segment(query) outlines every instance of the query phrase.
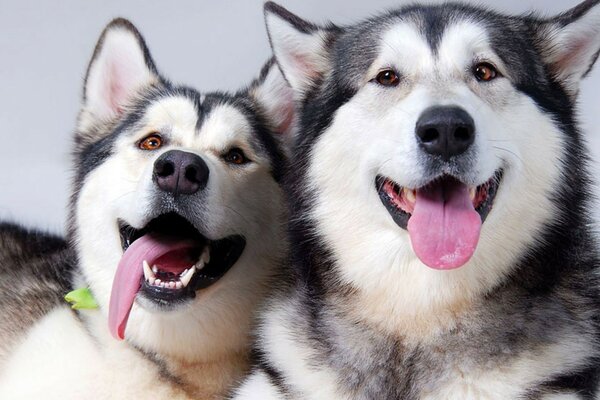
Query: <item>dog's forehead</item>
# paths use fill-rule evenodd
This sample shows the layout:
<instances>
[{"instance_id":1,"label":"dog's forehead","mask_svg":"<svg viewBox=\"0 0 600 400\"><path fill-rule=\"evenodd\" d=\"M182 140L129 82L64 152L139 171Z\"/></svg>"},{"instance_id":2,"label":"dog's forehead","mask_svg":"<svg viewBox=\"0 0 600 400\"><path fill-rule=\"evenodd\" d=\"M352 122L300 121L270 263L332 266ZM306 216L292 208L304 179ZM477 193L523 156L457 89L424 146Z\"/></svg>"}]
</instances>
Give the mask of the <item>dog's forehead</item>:
<instances>
[{"instance_id":1,"label":"dog's forehead","mask_svg":"<svg viewBox=\"0 0 600 400\"><path fill-rule=\"evenodd\" d=\"M193 132L196 128L199 118L199 113L193 101L187 97L181 96L169 96L161 98L149 105L145 115L144 121L147 126L160 132L162 129L167 128L171 131L178 132Z\"/></svg>"},{"instance_id":2,"label":"dog's forehead","mask_svg":"<svg viewBox=\"0 0 600 400\"><path fill-rule=\"evenodd\" d=\"M349 87L357 90L364 81L366 75L371 80L374 68L396 67L406 73L422 67L439 67L443 69L444 65L465 68L465 63L472 63L480 57L486 61L503 63L510 75L515 81L528 80L531 68L537 64L535 44L525 18L505 16L483 8L455 3L447 3L442 5L410 6L398 10L385 13L352 26L348 26L336 44L335 58L337 70L345 73L335 75Z\"/></svg>"},{"instance_id":3,"label":"dog's forehead","mask_svg":"<svg viewBox=\"0 0 600 400\"><path fill-rule=\"evenodd\" d=\"M242 145L251 141L251 133L253 129L252 125L245 114L233 104L223 103L213 106L205 117L200 129L199 134L203 139L203 143L213 148L222 148L229 147L233 144Z\"/></svg>"},{"instance_id":4,"label":"dog's forehead","mask_svg":"<svg viewBox=\"0 0 600 400\"><path fill-rule=\"evenodd\" d=\"M229 147L233 144L241 145L250 142L253 127L246 114L233 104L223 100L218 102L212 102L201 103L205 96L200 96L197 100L184 95L174 94L174 95L158 98L148 106L144 114L143 123L146 130L166 133L182 144L192 147L197 147L217 149L224 149Z\"/></svg>"},{"instance_id":5,"label":"dog's forehead","mask_svg":"<svg viewBox=\"0 0 600 400\"><path fill-rule=\"evenodd\" d=\"M403 72L411 72L424 70L446 68L450 69L457 68L462 69L478 57L495 58L495 53L490 42L488 33L484 24L469 20L459 20L448 22L442 31L432 33L422 27L422 21L406 20L401 20L391 25L382 33L379 49L379 54L374 67L379 68L385 65L401 68Z\"/></svg>"}]
</instances>

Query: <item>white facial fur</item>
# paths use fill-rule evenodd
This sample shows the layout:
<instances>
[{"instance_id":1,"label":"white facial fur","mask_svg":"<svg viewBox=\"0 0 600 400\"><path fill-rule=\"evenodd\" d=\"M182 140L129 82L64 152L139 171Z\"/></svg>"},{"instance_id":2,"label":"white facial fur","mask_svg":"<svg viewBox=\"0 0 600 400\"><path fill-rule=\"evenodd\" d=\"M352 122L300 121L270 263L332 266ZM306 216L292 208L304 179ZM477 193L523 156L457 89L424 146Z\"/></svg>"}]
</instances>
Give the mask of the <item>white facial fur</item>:
<instances>
[{"instance_id":1,"label":"white facial fur","mask_svg":"<svg viewBox=\"0 0 600 400\"><path fill-rule=\"evenodd\" d=\"M113 277L122 254L117 222L120 218L136 228L143 228L152 213L152 196L155 192L151 178L154 161L167 150L179 149L200 155L210 167L209 184L204 190L208 193L199 216L205 224L206 236L212 239L220 239L233 234L242 234L247 240L246 249L236 264L218 283L199 293L190 306L176 312L164 313L148 311L134 304L125 336L144 348L187 358L210 357L216 352L225 352L244 345L252 312L264 292L264 285L272 267L283 254L281 202L281 193L270 173L269 162L264 155L256 152L250 144L251 127L242 113L231 106L223 105L214 109L199 131L196 129L197 113L191 101L181 97L167 97L150 106L141 120L131 132L124 132L116 142L113 155L86 177L77 204L77 225L79 229L79 248L82 266L87 280L103 311L107 313ZM244 167L236 168L226 164L221 157L224 151L234 146L242 149L253 162ZM140 150L135 143L152 132L163 132L168 144L162 148L152 152Z\"/></svg>"},{"instance_id":2,"label":"white facial fur","mask_svg":"<svg viewBox=\"0 0 600 400\"><path fill-rule=\"evenodd\" d=\"M433 54L430 47L414 26L404 23L395 24L383 36L379 55L358 93L336 112L331 125L318 139L311 154L309 177L317 200L312 217L334 254L342 280L359 289L361 315L394 331L402 318L419 319L449 306L460 304L494 286L508 272L522 250L532 244L537 232L552 215L554 206L549 199L553 185L559 178L562 137L549 116L542 113L530 98L515 90L504 77L488 83L479 82L468 72L476 60L490 60L504 73L501 62L488 45L484 28L465 22L448 28L441 41L438 55ZM432 270L421 263L412 250L407 232L396 225L378 197L375 187L375 177L380 174L390 177L403 186L417 188L428 182L421 164L415 133L415 124L421 113L433 105L459 105L472 116L476 124L475 162L468 178L470 185L479 185L490 179L498 168L504 168L504 176L492 210L483 226L480 242L472 260L459 269L451 271ZM396 67L403 80L396 88L382 87L370 81L381 68Z\"/></svg>"}]
</instances>

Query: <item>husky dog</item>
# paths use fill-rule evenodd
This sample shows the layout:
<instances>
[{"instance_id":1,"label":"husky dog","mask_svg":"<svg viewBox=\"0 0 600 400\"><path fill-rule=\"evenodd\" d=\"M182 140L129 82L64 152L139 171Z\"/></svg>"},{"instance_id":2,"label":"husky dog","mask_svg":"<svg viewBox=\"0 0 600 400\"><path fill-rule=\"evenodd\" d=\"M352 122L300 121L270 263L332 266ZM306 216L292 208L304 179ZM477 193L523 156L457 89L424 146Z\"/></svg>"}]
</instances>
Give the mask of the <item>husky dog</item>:
<instances>
[{"instance_id":1,"label":"husky dog","mask_svg":"<svg viewBox=\"0 0 600 400\"><path fill-rule=\"evenodd\" d=\"M259 78L247 88L235 94L213 93L201 95L193 89L172 85L158 73L140 33L127 21L119 18L108 25L98 43L88 69L75 140L75 175L67 237L71 247L57 250L56 260L32 266L17 264L8 282L4 280L9 266L2 266L1 288L12 287L11 300L1 293L2 335L15 343L0 365L0 399L142 398L221 398L231 384L242 376L247 367L250 329L253 312L268 290L270 278L286 252L285 217L279 180L287 158L283 138L293 122L293 94L273 61L266 64ZM71 310L66 302L57 302L68 290L89 288L98 309ZM62 251L75 253L62 263ZM26 246L30 239L22 238L17 247Z\"/></svg>"},{"instance_id":2,"label":"husky dog","mask_svg":"<svg viewBox=\"0 0 600 400\"><path fill-rule=\"evenodd\" d=\"M412 5L345 27L312 25L273 3L266 4L266 21L274 56L300 104L297 146L289 178L291 261L294 277L269 305L261 319L255 371L237 391L238 399L590 399L598 395L600 295L598 250L590 225L590 182L587 166L588 155L577 122L575 107L580 80L589 73L600 52L600 1L589 0L556 17L508 16L466 4Z\"/></svg>"}]
</instances>

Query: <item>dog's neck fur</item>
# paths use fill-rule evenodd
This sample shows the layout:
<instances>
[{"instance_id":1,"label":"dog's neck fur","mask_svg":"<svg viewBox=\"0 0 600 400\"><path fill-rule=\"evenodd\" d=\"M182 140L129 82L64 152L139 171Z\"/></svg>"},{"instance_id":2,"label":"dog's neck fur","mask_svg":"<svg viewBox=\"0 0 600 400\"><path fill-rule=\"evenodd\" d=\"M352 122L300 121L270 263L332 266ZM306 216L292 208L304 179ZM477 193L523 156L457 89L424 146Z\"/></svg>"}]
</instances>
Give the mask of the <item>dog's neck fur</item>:
<instances>
[{"instance_id":1,"label":"dog's neck fur","mask_svg":"<svg viewBox=\"0 0 600 400\"><path fill-rule=\"evenodd\" d=\"M485 360L492 372L501 371L488 379L513 379L523 376L524 386L539 384L539 391L553 386L554 382L538 383L545 374L561 376L570 362L582 368L582 376L593 372L590 350L597 339L597 330L584 314L586 306L597 297L597 283L586 289L573 290L564 282L596 279L590 274L599 262L595 251L570 263L566 256L552 253L553 242L560 239L571 252L583 254L582 248L594 246L586 226L571 231L571 240L559 234L549 239L549 243L514 267L514 273L496 288L462 303L445 304L423 315L416 315L410 310L386 310L373 298L337 283L333 271L324 272L307 260L300 264L313 267L305 278L310 279L310 285L298 282L295 292L299 297L291 298L288 293L281 303L290 304L280 316L284 321L284 326L311 326L311 343L321 350L313 353L311 361L338 371L351 371L350 376L338 375L340 387L351 397L370 397L414 399L421 398L446 398L443 391L429 397L410 385L412 378L443 388L448 377L460 370L469 380L473 361ZM518 369L519 363L545 366L538 371L523 374ZM368 379L374 374L393 384L382 388ZM377 354L377 363L367 366L362 354ZM561 274L547 270L551 257L561 267ZM577 338L569 346L562 344L569 338ZM353 386L356 381L371 383L360 387ZM536 304L537 313L532 313L529 302ZM564 385L569 386L571 377L566 375ZM539 353L529 353L523 349L536 349ZM553 326L549 326L557 321L569 321ZM511 357L514 364L506 364ZM550 314L553 321L546 320ZM368 303L372 308L363 307Z\"/></svg>"},{"instance_id":2,"label":"dog's neck fur","mask_svg":"<svg viewBox=\"0 0 600 400\"><path fill-rule=\"evenodd\" d=\"M172 357L165 357L163 363L163 372L167 372L171 377L173 383L179 385L184 392L191 398L196 399L221 399L231 386L235 382L239 381L247 372L249 367L247 352L239 352L237 353L232 353L224 357L207 362L204 361L195 363L176 359Z\"/></svg>"}]
</instances>

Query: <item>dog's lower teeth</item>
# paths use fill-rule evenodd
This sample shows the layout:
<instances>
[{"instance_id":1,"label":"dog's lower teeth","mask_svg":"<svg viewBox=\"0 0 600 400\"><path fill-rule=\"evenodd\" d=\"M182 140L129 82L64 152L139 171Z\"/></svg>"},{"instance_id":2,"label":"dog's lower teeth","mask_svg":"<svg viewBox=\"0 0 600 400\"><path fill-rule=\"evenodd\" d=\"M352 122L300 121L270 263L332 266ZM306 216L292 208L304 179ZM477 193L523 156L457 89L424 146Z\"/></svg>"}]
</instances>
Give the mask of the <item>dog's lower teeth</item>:
<instances>
[{"instance_id":1,"label":"dog's lower teeth","mask_svg":"<svg viewBox=\"0 0 600 400\"><path fill-rule=\"evenodd\" d=\"M155 276L153 271L159 271L157 267L150 268L146 261L143 262L143 267L144 271L145 279L148 284L152 286L159 287L167 289L181 289L187 286L195 272L200 269L205 265L201 259L197 265L183 271L180 276L173 280L164 281L160 279Z\"/></svg>"},{"instance_id":2,"label":"dog's lower teeth","mask_svg":"<svg viewBox=\"0 0 600 400\"><path fill-rule=\"evenodd\" d=\"M159 273L159 268L155 265L151 268L146 260L143 261L143 270L145 279L151 286L160 287L167 289L182 289L188 285L195 272L204 268L210 261L210 250L209 246L206 246L203 251L197 264L191 267L186 269L180 274L176 280L163 281L154 275Z\"/></svg>"},{"instance_id":3,"label":"dog's lower teeth","mask_svg":"<svg viewBox=\"0 0 600 400\"><path fill-rule=\"evenodd\" d=\"M186 287L189 283L192 277L196 271L196 267L194 266L192 266L187 272L180 277L180 281L182 285L182 287Z\"/></svg>"}]
</instances>

